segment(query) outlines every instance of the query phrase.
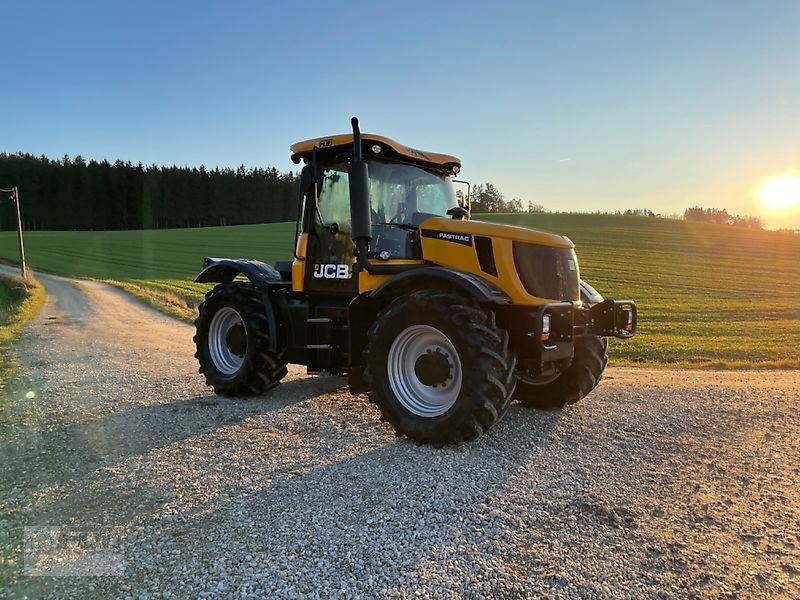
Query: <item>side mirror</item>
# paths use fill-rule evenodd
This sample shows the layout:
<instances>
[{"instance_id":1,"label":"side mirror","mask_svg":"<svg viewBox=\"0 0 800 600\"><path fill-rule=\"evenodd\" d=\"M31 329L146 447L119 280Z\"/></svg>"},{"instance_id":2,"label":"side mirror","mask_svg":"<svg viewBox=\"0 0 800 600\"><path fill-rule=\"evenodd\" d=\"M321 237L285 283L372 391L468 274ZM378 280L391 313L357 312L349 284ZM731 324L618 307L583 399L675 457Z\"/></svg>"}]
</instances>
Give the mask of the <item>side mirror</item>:
<instances>
[{"instance_id":1,"label":"side mirror","mask_svg":"<svg viewBox=\"0 0 800 600\"><path fill-rule=\"evenodd\" d=\"M308 194L313 183L313 167L307 164L302 168L300 178L300 191L301 195L306 195Z\"/></svg>"},{"instance_id":2,"label":"side mirror","mask_svg":"<svg viewBox=\"0 0 800 600\"><path fill-rule=\"evenodd\" d=\"M447 215L451 216L455 220L468 220L470 215L469 211L461 206L457 206L452 208L447 211Z\"/></svg>"},{"instance_id":3,"label":"side mirror","mask_svg":"<svg viewBox=\"0 0 800 600\"><path fill-rule=\"evenodd\" d=\"M315 168L313 164L307 164L301 169L300 176L300 191L302 195L313 195L313 185L315 181L321 185L323 178L323 171L316 167L316 177L315 174Z\"/></svg>"}]
</instances>

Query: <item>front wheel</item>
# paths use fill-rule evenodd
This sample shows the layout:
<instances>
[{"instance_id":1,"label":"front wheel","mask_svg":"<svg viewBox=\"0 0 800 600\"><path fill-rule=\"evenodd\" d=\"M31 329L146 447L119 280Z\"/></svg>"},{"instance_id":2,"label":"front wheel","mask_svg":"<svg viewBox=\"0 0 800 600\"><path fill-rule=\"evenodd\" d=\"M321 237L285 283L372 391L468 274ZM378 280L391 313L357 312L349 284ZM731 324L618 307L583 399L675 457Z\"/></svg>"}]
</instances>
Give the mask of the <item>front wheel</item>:
<instances>
[{"instance_id":1,"label":"front wheel","mask_svg":"<svg viewBox=\"0 0 800 600\"><path fill-rule=\"evenodd\" d=\"M205 375L207 385L212 386L215 392L227 396L247 396L260 394L277 385L287 373L285 348L273 353L270 349L270 341L267 324L267 308L264 304L259 291L250 283L237 282L218 285L206 295L205 301L199 306L199 317L195 320L196 332L194 338L200 373Z\"/></svg>"},{"instance_id":2,"label":"front wheel","mask_svg":"<svg viewBox=\"0 0 800 600\"><path fill-rule=\"evenodd\" d=\"M514 398L527 407L546 409L555 409L576 403L590 393L599 383L608 362L607 350L608 342L606 337L590 336L575 339L573 360L569 367L554 379L539 384L529 381L521 374L516 375L518 380Z\"/></svg>"},{"instance_id":3,"label":"front wheel","mask_svg":"<svg viewBox=\"0 0 800 600\"><path fill-rule=\"evenodd\" d=\"M367 367L366 378L371 387L370 400L380 408L382 421L389 421L397 433L421 442L459 442L477 438L506 413L515 385L515 357L509 350L507 333L496 325L493 313L482 309L468 299L444 291L424 290L399 297L379 313L368 334L369 342L364 354Z\"/></svg>"}]
</instances>

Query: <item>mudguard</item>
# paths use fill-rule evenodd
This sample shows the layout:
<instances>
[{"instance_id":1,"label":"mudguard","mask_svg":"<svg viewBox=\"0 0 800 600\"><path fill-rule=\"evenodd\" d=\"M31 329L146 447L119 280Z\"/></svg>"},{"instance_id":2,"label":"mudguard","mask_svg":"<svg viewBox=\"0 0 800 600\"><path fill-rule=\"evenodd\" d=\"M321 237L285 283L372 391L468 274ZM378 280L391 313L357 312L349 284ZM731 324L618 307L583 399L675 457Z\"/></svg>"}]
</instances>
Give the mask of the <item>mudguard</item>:
<instances>
[{"instance_id":1,"label":"mudguard","mask_svg":"<svg viewBox=\"0 0 800 600\"><path fill-rule=\"evenodd\" d=\"M581 280L580 283L580 295L581 301L590 305L597 304L604 301L604 297L585 281Z\"/></svg>"},{"instance_id":2,"label":"mudguard","mask_svg":"<svg viewBox=\"0 0 800 600\"><path fill-rule=\"evenodd\" d=\"M203 262L203 269L194 281L198 283L228 283L240 274L244 275L252 282L258 286L265 285L269 282L280 282L284 280L279 272L272 266L255 260L243 259L205 258Z\"/></svg>"},{"instance_id":3,"label":"mudguard","mask_svg":"<svg viewBox=\"0 0 800 600\"><path fill-rule=\"evenodd\" d=\"M369 386L363 379L363 358L362 353L367 341L367 332L379 310L396 298L415 289L431 289L438 285L453 288L480 303L497 303L510 304L511 300L506 294L482 278L471 274L435 266L417 268L399 273L370 292L354 298L349 307L350 334L350 361L349 383L352 393L361 393L369 390Z\"/></svg>"},{"instance_id":4,"label":"mudguard","mask_svg":"<svg viewBox=\"0 0 800 600\"><path fill-rule=\"evenodd\" d=\"M500 302L509 303L510 299L505 293L484 279L476 275L436 266L418 268L399 273L370 292L367 297L379 301L385 298L394 298L408 290L434 287L437 282L444 283L462 292L480 303L489 302Z\"/></svg>"},{"instance_id":5,"label":"mudguard","mask_svg":"<svg viewBox=\"0 0 800 600\"><path fill-rule=\"evenodd\" d=\"M203 269L195 279L195 283L229 283L241 274L248 278L261 293L266 310L270 342L269 351L278 352L282 346L280 339L281 329L275 315L275 311L270 294L270 287L281 287L273 284L284 284L289 287L290 282L286 281L274 267L259 261L244 259L231 259L205 258L203 262Z\"/></svg>"}]
</instances>

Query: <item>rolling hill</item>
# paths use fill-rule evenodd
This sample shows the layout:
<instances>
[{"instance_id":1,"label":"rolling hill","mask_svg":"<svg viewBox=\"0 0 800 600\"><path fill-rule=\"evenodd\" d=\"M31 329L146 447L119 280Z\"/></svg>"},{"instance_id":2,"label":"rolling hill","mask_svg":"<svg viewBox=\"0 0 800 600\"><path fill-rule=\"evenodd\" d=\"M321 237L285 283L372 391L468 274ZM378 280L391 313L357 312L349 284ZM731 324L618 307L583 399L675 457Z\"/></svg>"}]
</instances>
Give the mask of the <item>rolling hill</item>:
<instances>
[{"instance_id":1,"label":"rolling hill","mask_svg":"<svg viewBox=\"0 0 800 600\"><path fill-rule=\"evenodd\" d=\"M611 343L615 364L668 365L699 367L800 367L797 349L800 345L800 235L666 219L604 215L558 214L480 215L476 218L540 228L568 235L576 244L583 277L607 297L632 298L639 304L640 333L633 341ZM270 262L291 257L294 223L274 224L216 228L106 232L31 232L26 235L27 258L35 269L68 276L115 280L134 290L145 288L167 291L194 306L207 287L190 283L205 256L251 257ZM4 232L0 234L0 258L13 263L17 253L15 233Z\"/></svg>"}]
</instances>

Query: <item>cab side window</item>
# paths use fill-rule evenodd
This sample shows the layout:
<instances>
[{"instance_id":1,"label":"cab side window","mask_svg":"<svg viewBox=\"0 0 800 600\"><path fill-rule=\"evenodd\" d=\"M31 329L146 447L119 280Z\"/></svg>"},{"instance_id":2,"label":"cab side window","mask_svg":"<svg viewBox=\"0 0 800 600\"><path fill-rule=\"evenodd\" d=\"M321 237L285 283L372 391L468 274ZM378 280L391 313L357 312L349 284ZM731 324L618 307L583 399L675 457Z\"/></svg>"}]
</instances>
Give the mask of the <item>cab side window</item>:
<instances>
[{"instance_id":1,"label":"cab side window","mask_svg":"<svg viewBox=\"0 0 800 600\"><path fill-rule=\"evenodd\" d=\"M318 210L314 220L314 232L316 240L316 262L324 264L338 264L352 265L354 261L354 245L351 238L352 229L349 196L349 181L348 174L343 165L328 168L323 171L323 177L318 196Z\"/></svg>"},{"instance_id":2,"label":"cab side window","mask_svg":"<svg viewBox=\"0 0 800 600\"><path fill-rule=\"evenodd\" d=\"M322 184L319 195L319 213L317 220L322 219L322 223L316 223L324 227L329 227L335 222L342 233L350 233L352 229L349 198L349 180L347 171L343 169L328 169L324 171Z\"/></svg>"}]
</instances>

